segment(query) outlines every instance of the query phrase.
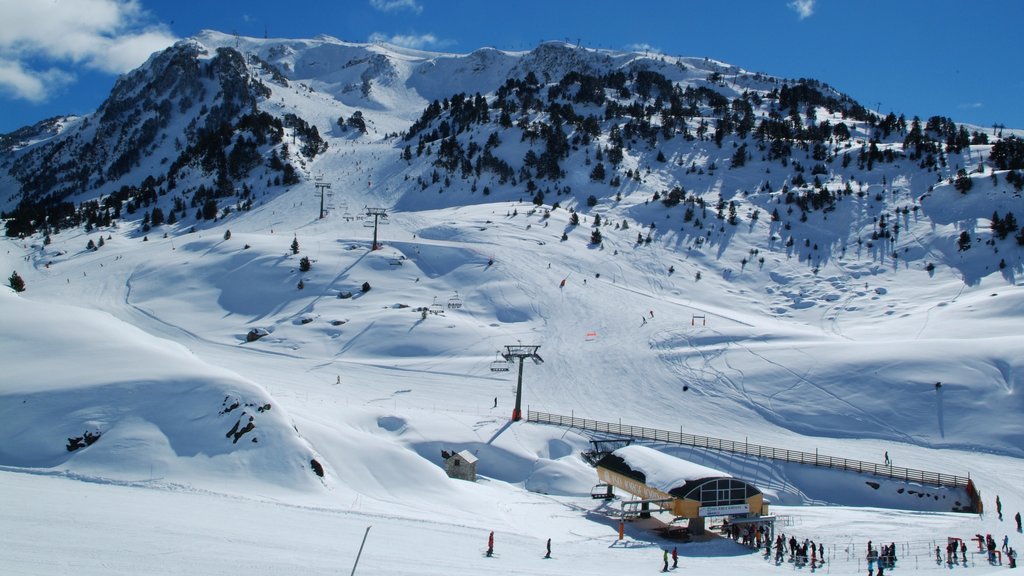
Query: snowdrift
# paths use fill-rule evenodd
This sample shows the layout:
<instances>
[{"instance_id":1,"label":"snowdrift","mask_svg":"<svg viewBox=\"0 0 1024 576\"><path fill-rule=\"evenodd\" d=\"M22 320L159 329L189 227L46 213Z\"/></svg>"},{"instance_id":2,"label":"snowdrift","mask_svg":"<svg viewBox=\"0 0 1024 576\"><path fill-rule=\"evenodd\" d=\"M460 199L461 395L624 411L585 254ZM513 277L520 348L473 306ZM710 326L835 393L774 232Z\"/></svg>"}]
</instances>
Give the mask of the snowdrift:
<instances>
[{"instance_id":1,"label":"snowdrift","mask_svg":"<svg viewBox=\"0 0 1024 576\"><path fill-rule=\"evenodd\" d=\"M160 480L169 482L224 481L235 483L268 483L300 489L314 489L321 484L310 467L315 451L297 434L284 410L258 385L231 372L197 360L183 345L155 338L104 313L69 306L39 303L4 292L0 296L0 314L5 320L0 331L5 356L18 362L7 362L7 374L0 386L0 433L6 441L0 446L0 465L39 468L123 481Z\"/></svg>"}]
</instances>

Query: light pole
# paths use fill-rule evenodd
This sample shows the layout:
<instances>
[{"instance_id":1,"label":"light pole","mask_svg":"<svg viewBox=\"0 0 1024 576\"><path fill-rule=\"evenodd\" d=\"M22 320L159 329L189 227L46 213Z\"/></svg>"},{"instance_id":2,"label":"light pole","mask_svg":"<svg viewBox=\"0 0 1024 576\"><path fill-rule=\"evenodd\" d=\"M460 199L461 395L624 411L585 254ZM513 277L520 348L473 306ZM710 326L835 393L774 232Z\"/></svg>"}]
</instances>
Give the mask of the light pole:
<instances>
[{"instance_id":1,"label":"light pole","mask_svg":"<svg viewBox=\"0 0 1024 576\"><path fill-rule=\"evenodd\" d=\"M519 361L518 376L515 406L512 415L512 421L518 421L522 419L521 408L521 403L523 372L523 364L525 359L528 358L538 365L542 364L543 360L537 353L539 345L520 345L505 346L505 352L501 354L503 358L509 362L513 362L517 358Z\"/></svg>"}]
</instances>

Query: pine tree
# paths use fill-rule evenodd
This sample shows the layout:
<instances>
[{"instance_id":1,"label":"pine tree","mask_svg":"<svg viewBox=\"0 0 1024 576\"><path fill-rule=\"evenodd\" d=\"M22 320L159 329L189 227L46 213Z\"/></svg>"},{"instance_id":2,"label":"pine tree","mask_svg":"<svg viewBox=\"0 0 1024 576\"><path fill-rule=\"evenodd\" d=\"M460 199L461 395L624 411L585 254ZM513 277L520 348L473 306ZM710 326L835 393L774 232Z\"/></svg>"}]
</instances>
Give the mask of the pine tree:
<instances>
[{"instance_id":1,"label":"pine tree","mask_svg":"<svg viewBox=\"0 0 1024 576\"><path fill-rule=\"evenodd\" d=\"M599 228L594 228L591 237L591 244L598 245L602 244L602 236Z\"/></svg>"},{"instance_id":2,"label":"pine tree","mask_svg":"<svg viewBox=\"0 0 1024 576\"><path fill-rule=\"evenodd\" d=\"M16 271L13 271L11 276L8 278L9 286L16 292L24 292L26 288L25 282Z\"/></svg>"},{"instance_id":3,"label":"pine tree","mask_svg":"<svg viewBox=\"0 0 1024 576\"><path fill-rule=\"evenodd\" d=\"M296 236L294 239L293 237L293 241L290 246L290 247L292 254L298 254L299 252L299 244Z\"/></svg>"},{"instance_id":4,"label":"pine tree","mask_svg":"<svg viewBox=\"0 0 1024 576\"><path fill-rule=\"evenodd\" d=\"M971 248L971 239L969 234L967 231L963 231L959 236L958 241L958 251L965 251Z\"/></svg>"},{"instance_id":5,"label":"pine tree","mask_svg":"<svg viewBox=\"0 0 1024 576\"><path fill-rule=\"evenodd\" d=\"M958 172L955 181L954 187L963 194L966 194L972 187L973 183L965 169L961 168Z\"/></svg>"},{"instance_id":6,"label":"pine tree","mask_svg":"<svg viewBox=\"0 0 1024 576\"><path fill-rule=\"evenodd\" d=\"M231 232L228 228L225 232L223 237L225 241L230 239L231 237Z\"/></svg>"},{"instance_id":7,"label":"pine tree","mask_svg":"<svg viewBox=\"0 0 1024 576\"><path fill-rule=\"evenodd\" d=\"M311 263L308 257L306 255L300 259L300 264L299 268L301 272L308 272L311 268Z\"/></svg>"}]
</instances>

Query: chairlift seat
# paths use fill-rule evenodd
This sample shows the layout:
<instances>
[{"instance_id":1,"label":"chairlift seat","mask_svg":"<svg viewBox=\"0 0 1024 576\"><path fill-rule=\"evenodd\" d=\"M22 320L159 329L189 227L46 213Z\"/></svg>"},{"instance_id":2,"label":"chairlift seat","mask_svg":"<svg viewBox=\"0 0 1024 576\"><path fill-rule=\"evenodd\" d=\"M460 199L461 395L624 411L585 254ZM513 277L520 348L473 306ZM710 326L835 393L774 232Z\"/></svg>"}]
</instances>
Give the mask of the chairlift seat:
<instances>
[{"instance_id":1,"label":"chairlift seat","mask_svg":"<svg viewBox=\"0 0 1024 576\"><path fill-rule=\"evenodd\" d=\"M463 301L456 291L453 296L449 298L448 304L448 308L453 309L457 309L462 307Z\"/></svg>"}]
</instances>

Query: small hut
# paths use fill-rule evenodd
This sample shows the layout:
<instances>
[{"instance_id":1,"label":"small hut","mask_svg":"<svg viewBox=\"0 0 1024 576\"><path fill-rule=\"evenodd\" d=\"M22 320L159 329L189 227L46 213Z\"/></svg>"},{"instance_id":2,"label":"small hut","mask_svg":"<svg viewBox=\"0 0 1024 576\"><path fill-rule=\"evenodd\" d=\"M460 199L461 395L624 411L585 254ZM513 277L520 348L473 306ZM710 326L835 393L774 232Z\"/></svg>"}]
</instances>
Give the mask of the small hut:
<instances>
[{"instance_id":1,"label":"small hut","mask_svg":"<svg viewBox=\"0 0 1024 576\"><path fill-rule=\"evenodd\" d=\"M476 481L476 463L479 459L467 450L464 450L457 453L452 453L444 460L446 474L451 478L473 481Z\"/></svg>"}]
</instances>

